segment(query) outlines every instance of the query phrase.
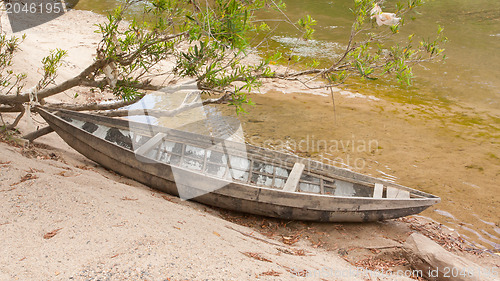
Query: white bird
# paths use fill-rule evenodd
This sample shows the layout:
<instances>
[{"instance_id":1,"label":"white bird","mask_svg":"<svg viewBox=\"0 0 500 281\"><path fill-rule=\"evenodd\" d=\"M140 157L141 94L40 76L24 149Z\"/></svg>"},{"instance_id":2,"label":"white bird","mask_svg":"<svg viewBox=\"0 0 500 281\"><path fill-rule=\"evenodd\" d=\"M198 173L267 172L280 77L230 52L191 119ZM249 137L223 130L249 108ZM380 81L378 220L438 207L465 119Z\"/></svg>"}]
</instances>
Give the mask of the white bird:
<instances>
[{"instance_id":1,"label":"white bird","mask_svg":"<svg viewBox=\"0 0 500 281\"><path fill-rule=\"evenodd\" d=\"M370 10L370 15L371 13L373 19L374 15L379 14L383 13L382 12L382 11L378 4L375 4L371 11Z\"/></svg>"},{"instance_id":2,"label":"white bird","mask_svg":"<svg viewBox=\"0 0 500 281\"><path fill-rule=\"evenodd\" d=\"M372 20L374 18L375 18L377 23L379 26L386 25L390 25L390 26L398 24L401 19L401 18L396 17L396 14L392 13L388 13L382 12L382 10L377 3L375 5L370 12Z\"/></svg>"}]
</instances>

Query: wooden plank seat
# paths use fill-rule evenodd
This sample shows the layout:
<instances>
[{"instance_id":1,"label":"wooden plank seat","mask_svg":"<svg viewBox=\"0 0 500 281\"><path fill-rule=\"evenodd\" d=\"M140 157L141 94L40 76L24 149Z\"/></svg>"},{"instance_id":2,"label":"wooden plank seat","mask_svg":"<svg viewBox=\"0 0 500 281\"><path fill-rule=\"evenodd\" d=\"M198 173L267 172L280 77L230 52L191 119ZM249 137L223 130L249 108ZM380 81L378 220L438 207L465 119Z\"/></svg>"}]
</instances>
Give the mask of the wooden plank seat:
<instances>
[{"instance_id":1,"label":"wooden plank seat","mask_svg":"<svg viewBox=\"0 0 500 281\"><path fill-rule=\"evenodd\" d=\"M159 132L161 133L158 133L141 146L134 151L135 154L144 156L155 147L162 141L163 141L164 137L166 137L166 135L167 134Z\"/></svg>"},{"instance_id":2,"label":"wooden plank seat","mask_svg":"<svg viewBox=\"0 0 500 281\"><path fill-rule=\"evenodd\" d=\"M375 183L373 198L382 198L383 196L383 191L384 187L383 184L377 183Z\"/></svg>"},{"instance_id":3,"label":"wooden plank seat","mask_svg":"<svg viewBox=\"0 0 500 281\"><path fill-rule=\"evenodd\" d=\"M298 191L297 190L301 176L305 167L305 165L299 162L295 163L283 188L283 191L292 192Z\"/></svg>"}]
</instances>

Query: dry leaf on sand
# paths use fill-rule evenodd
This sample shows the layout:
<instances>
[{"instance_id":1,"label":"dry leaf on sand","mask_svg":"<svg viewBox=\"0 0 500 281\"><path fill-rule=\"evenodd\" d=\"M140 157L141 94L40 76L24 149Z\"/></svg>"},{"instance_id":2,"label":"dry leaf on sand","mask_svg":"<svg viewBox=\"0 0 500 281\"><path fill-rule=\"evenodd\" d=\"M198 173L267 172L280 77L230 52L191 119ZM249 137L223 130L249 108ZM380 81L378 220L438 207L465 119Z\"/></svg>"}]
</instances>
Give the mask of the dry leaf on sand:
<instances>
[{"instance_id":1,"label":"dry leaf on sand","mask_svg":"<svg viewBox=\"0 0 500 281\"><path fill-rule=\"evenodd\" d=\"M49 239L54 237L62 228L59 228L47 233L42 237L45 239Z\"/></svg>"}]
</instances>

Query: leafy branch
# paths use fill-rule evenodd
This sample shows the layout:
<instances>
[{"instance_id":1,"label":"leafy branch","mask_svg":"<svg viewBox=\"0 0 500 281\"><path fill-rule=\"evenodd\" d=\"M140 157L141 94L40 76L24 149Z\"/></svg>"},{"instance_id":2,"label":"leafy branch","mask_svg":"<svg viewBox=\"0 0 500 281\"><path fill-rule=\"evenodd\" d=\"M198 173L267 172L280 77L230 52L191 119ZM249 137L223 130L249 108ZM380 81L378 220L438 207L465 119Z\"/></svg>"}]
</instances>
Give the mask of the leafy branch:
<instances>
[{"instance_id":1,"label":"leafy branch","mask_svg":"<svg viewBox=\"0 0 500 281\"><path fill-rule=\"evenodd\" d=\"M407 0L406 4L398 3L391 14L383 11L391 8L383 5L383 1L367 0L355 0L352 10L353 22L347 44L338 59L321 69L315 60L304 70L295 70L289 65L285 71L273 69L270 64L288 56L277 51L266 59L255 55L256 46L251 40L261 34L266 34L261 43L269 39L273 31L265 21L257 18L257 13L263 10L274 9L282 15L281 21L293 25L298 31L302 40L311 40L314 36L316 20L307 15L293 23L286 14L284 2L274 0L216 0L203 2L195 0L127 0L107 17L107 21L96 28L102 39L97 47L95 61L74 77L56 85L57 70L66 54L64 50L55 50L42 60L43 75L37 84L27 90L23 83L27 75L11 71L12 59L23 39L0 35L0 112L19 112L18 119L22 117L26 105L37 101L43 103L46 98L76 87L86 87L91 91L97 89L113 93L119 101L106 106L93 103L81 105L65 104L46 104L46 106L79 110L111 110L137 101L150 91L158 91L165 87L165 83L158 83L157 76L170 77L174 80L185 78L195 79L197 87L208 97L202 102L192 103L179 109L184 110L210 103L226 103L233 106L237 112L245 112L245 105L252 104L247 94L270 78L297 81L309 89L318 88L310 85L312 80L319 78L324 79L323 89L344 83L347 78L355 75L365 79L376 79L384 75L393 75L402 83L411 84L413 65L444 56L441 44L447 40L440 26L435 38L414 42L415 35L410 36L403 42L388 44L390 38L398 34L405 23L406 17L422 4L422 0ZM142 5L142 20L125 18L126 12L132 5ZM289 62L294 64L302 58L290 55ZM14 122L2 128L11 129L18 125ZM118 111L107 115L121 115Z\"/></svg>"}]
</instances>

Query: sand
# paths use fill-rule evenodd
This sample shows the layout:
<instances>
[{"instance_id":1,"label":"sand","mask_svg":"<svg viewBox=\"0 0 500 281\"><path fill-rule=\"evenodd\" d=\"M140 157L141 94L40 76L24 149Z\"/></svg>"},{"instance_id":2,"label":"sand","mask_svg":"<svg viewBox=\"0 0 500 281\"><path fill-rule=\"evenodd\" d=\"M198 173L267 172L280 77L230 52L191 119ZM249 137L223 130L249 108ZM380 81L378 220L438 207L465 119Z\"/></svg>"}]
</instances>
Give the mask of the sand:
<instances>
[{"instance_id":1,"label":"sand","mask_svg":"<svg viewBox=\"0 0 500 281\"><path fill-rule=\"evenodd\" d=\"M331 253L314 249L307 245L291 247L277 241L271 241L250 229L231 223L211 214L210 209L204 206L180 201L176 198L154 192L146 187L102 169L79 155L73 153L55 138L50 138L58 148L46 147L55 152L59 161L40 155L36 158L25 157L20 152L21 148L14 148L2 143L0 160L2 164L0 198L0 235L3 245L0 257L0 280L98 280L121 280L125 279L158 280L237 280L253 279L264 272L274 271L281 274L275 280L289 280L292 276L286 269L307 270L312 273L316 269L329 268L338 271L353 269L352 265ZM304 250L305 256L289 255L282 251ZM265 262L246 256L247 252L261 255ZM52 238L49 233L58 230ZM246 236L241 233L247 233L253 237ZM271 277L261 276L264 280Z\"/></svg>"},{"instance_id":2,"label":"sand","mask_svg":"<svg viewBox=\"0 0 500 281\"><path fill-rule=\"evenodd\" d=\"M377 260L397 261L398 247L413 230L410 223L401 220L367 224L314 224L282 221L217 210L156 192L147 187L107 170L88 160L69 147L54 133L39 139L29 147L15 146L9 137L4 137L0 145L0 238L2 242L0 253L0 280L271 280L294 280L295 275L308 274L311 280L406 280L401 276L380 275L368 270L356 271L356 263L373 257ZM69 50L57 81L61 81L77 74L81 68L93 60L93 49L99 40L94 24L103 21L103 17L89 12L71 11L58 19L26 31L27 36L14 66L33 75L28 84L35 82L41 58L51 49L60 48ZM53 101L80 102L104 98L77 89L52 97ZM25 117L20 125L20 132L26 133L43 124L43 120L38 116ZM492 266L497 266L491 257L472 257ZM407 270L409 266L402 263L391 267ZM12 121L13 115L5 115L6 121ZM428 226L440 225L429 221ZM3 18L3 31L7 29ZM458 237L453 232L449 237ZM432 233L442 233L441 229Z\"/></svg>"}]
</instances>

